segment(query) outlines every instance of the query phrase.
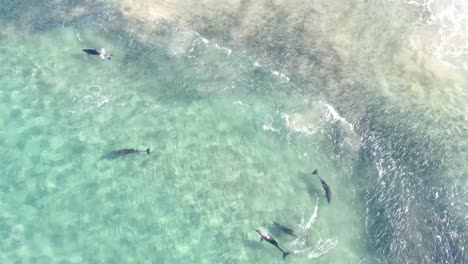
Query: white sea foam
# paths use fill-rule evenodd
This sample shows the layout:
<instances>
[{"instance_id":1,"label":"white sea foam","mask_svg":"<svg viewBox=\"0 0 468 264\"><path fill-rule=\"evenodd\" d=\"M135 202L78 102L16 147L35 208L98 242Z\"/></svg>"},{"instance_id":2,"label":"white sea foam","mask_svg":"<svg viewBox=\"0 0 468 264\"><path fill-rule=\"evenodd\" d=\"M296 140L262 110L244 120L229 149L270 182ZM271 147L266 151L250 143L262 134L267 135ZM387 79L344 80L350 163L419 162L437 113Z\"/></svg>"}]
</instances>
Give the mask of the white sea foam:
<instances>
[{"instance_id":1,"label":"white sea foam","mask_svg":"<svg viewBox=\"0 0 468 264\"><path fill-rule=\"evenodd\" d=\"M280 133L280 129L277 129L273 127L274 117L270 115L267 115L264 120L264 125L263 123L262 129L265 131L271 131L276 133Z\"/></svg>"},{"instance_id":2,"label":"white sea foam","mask_svg":"<svg viewBox=\"0 0 468 264\"><path fill-rule=\"evenodd\" d=\"M194 33L198 36L198 37L201 41L202 39L202 42L206 45L208 45L210 41L207 39L203 37L197 32Z\"/></svg>"},{"instance_id":3,"label":"white sea foam","mask_svg":"<svg viewBox=\"0 0 468 264\"><path fill-rule=\"evenodd\" d=\"M77 29L75 29L75 34L78 40L78 41L83 42L83 40L81 36L81 35Z\"/></svg>"},{"instance_id":4,"label":"white sea foam","mask_svg":"<svg viewBox=\"0 0 468 264\"><path fill-rule=\"evenodd\" d=\"M290 130L294 132L297 132L306 135L310 135L314 134L318 131L318 127L314 124L313 120L310 120L310 119L303 114L296 113L290 114L285 113L281 113L281 117L283 120L286 127ZM312 118L313 119L313 115Z\"/></svg>"},{"instance_id":5,"label":"white sea foam","mask_svg":"<svg viewBox=\"0 0 468 264\"><path fill-rule=\"evenodd\" d=\"M317 258L327 253L338 245L338 237L332 237L330 238L320 238L318 242L313 246L302 249L294 250L294 254L306 254L308 259ZM306 232L306 236L302 240L298 238L294 241L293 245L305 245L308 238L307 232L313 225L318 215L318 205L319 199L317 198L315 207L314 211L307 222L305 224L304 221L306 219L302 219L302 222L300 226Z\"/></svg>"},{"instance_id":6,"label":"white sea foam","mask_svg":"<svg viewBox=\"0 0 468 264\"><path fill-rule=\"evenodd\" d=\"M191 54L198 48L202 46L219 50L226 54L226 56L230 56L233 50L228 47L222 46L212 40L210 40L197 32L184 27L177 28L177 35L173 38L170 46L169 47L169 53L175 56L184 55L188 57L193 58Z\"/></svg>"},{"instance_id":7,"label":"white sea foam","mask_svg":"<svg viewBox=\"0 0 468 264\"><path fill-rule=\"evenodd\" d=\"M279 77L287 81L288 81L291 79L288 77L284 74L280 72L275 70L271 70L272 75L278 76ZM257 63L256 63L253 65L257 67L262 66L260 65Z\"/></svg>"},{"instance_id":8,"label":"white sea foam","mask_svg":"<svg viewBox=\"0 0 468 264\"><path fill-rule=\"evenodd\" d=\"M320 198L316 197L316 201L314 211L310 217L307 222L305 222L306 220L304 214L306 212L303 212L303 216L300 224L298 225L299 229L301 235L292 242L291 244L297 247L301 247L307 244L307 242L309 238L309 234L310 230L314 223L318 215L318 205L319 199ZM296 250L294 250L295 255L296 254L305 254L311 250L312 248L310 247Z\"/></svg>"},{"instance_id":9,"label":"white sea foam","mask_svg":"<svg viewBox=\"0 0 468 264\"><path fill-rule=\"evenodd\" d=\"M220 46L217 44L213 45L215 46L215 48L225 51L226 55L227 55L229 56L232 52L232 50L226 47Z\"/></svg>"},{"instance_id":10,"label":"white sea foam","mask_svg":"<svg viewBox=\"0 0 468 264\"><path fill-rule=\"evenodd\" d=\"M74 108L70 111L72 114L76 114L85 113L91 111L94 109L99 108L110 102L111 99L110 96L104 95L102 93L102 88L98 86L93 86L92 91L88 94L84 95L80 94L80 90L75 90L73 96L73 100Z\"/></svg>"},{"instance_id":11,"label":"white sea foam","mask_svg":"<svg viewBox=\"0 0 468 264\"><path fill-rule=\"evenodd\" d=\"M334 107L328 104L327 104L320 101L318 102L322 104L327 108L328 111L327 116L331 121L338 121L346 125L354 132L354 128L352 124L350 123L337 112Z\"/></svg>"},{"instance_id":12,"label":"white sea foam","mask_svg":"<svg viewBox=\"0 0 468 264\"><path fill-rule=\"evenodd\" d=\"M413 49L419 48L427 51L441 63L449 66L454 69L468 70L468 1L464 0L441 0L437 1L431 0L401 0L402 2L420 8L419 20L416 24L417 28L410 40L411 45ZM415 42L416 36L419 38L429 38L424 40L423 46L418 48Z\"/></svg>"},{"instance_id":13,"label":"white sea foam","mask_svg":"<svg viewBox=\"0 0 468 264\"><path fill-rule=\"evenodd\" d=\"M206 38L202 36L197 32L195 32L198 38L199 39L205 44L203 45L209 46L222 51L228 56L230 56L232 52L232 49L228 48L229 47L222 46L216 43L212 44L214 45L208 45L212 42ZM193 48L189 51L193 51L194 50L194 46L191 47Z\"/></svg>"},{"instance_id":14,"label":"white sea foam","mask_svg":"<svg viewBox=\"0 0 468 264\"><path fill-rule=\"evenodd\" d=\"M314 223L316 219L318 214L317 215L318 211L318 204L319 200L318 197L316 203L313 214L311 216L305 226L305 229L308 230L311 228Z\"/></svg>"},{"instance_id":15,"label":"white sea foam","mask_svg":"<svg viewBox=\"0 0 468 264\"><path fill-rule=\"evenodd\" d=\"M285 75L282 73L281 72L280 77L286 80L287 81L289 81L291 79Z\"/></svg>"},{"instance_id":16,"label":"white sea foam","mask_svg":"<svg viewBox=\"0 0 468 264\"><path fill-rule=\"evenodd\" d=\"M327 253L331 250L337 246L338 242L338 238L336 237L331 237L333 238L325 239L320 239L317 243L314 250L308 254L308 258L310 259L317 258Z\"/></svg>"},{"instance_id":17,"label":"white sea foam","mask_svg":"<svg viewBox=\"0 0 468 264\"><path fill-rule=\"evenodd\" d=\"M297 112L289 113L283 112L279 113L284 125L288 130L292 132L296 132L307 136L315 134L321 127L320 123L323 119L323 116L320 116L320 111L314 111L314 109L309 109L305 112ZM349 129L351 133L350 134L351 145L357 144L353 141L359 141L359 139L355 140L354 136L358 136L354 132L354 126L350 123L344 118L330 105L319 101L320 104L326 106L326 118L331 122L339 122ZM264 130L272 130L272 127L268 126L264 126ZM269 118L274 119L271 115Z\"/></svg>"}]
</instances>

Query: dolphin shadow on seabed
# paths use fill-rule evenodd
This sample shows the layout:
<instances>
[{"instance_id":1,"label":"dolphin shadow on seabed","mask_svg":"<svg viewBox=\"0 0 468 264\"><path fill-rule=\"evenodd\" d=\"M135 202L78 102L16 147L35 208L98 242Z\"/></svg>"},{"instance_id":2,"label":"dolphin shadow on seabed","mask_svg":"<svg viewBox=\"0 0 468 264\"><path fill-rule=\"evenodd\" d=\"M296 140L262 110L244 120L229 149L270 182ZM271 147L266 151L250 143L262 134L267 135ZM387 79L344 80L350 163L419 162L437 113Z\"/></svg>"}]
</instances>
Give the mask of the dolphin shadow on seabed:
<instances>
[{"instance_id":1,"label":"dolphin shadow on seabed","mask_svg":"<svg viewBox=\"0 0 468 264\"><path fill-rule=\"evenodd\" d=\"M298 238L298 236L294 231L294 230L279 223L275 221L273 221L273 223L274 227L282 233L286 234L295 238Z\"/></svg>"},{"instance_id":2,"label":"dolphin shadow on seabed","mask_svg":"<svg viewBox=\"0 0 468 264\"><path fill-rule=\"evenodd\" d=\"M310 174L306 173L299 172L299 177L304 183L310 196L315 196L323 191L319 189L320 188L317 188L315 184L314 185L310 179Z\"/></svg>"}]
</instances>

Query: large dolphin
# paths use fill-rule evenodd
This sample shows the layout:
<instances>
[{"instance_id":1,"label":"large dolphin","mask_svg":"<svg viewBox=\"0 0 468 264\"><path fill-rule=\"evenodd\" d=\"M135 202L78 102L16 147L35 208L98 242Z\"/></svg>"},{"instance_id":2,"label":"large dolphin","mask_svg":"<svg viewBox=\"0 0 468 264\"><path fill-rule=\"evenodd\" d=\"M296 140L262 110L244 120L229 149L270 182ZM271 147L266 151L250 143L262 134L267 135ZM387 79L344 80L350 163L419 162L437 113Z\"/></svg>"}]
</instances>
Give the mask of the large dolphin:
<instances>
[{"instance_id":1,"label":"large dolphin","mask_svg":"<svg viewBox=\"0 0 468 264\"><path fill-rule=\"evenodd\" d=\"M324 188L327 200L330 205L332 194L332 193L329 186L328 185L322 178L318 173L317 169L316 169L311 173L318 175L321 182L323 188Z\"/></svg>"},{"instance_id":2,"label":"large dolphin","mask_svg":"<svg viewBox=\"0 0 468 264\"><path fill-rule=\"evenodd\" d=\"M293 230L274 221L273 222L273 223L275 226L276 227L280 230L289 235L294 237L298 237L294 232Z\"/></svg>"},{"instance_id":3,"label":"large dolphin","mask_svg":"<svg viewBox=\"0 0 468 264\"><path fill-rule=\"evenodd\" d=\"M261 243L264 239L265 240L279 249L283 254L283 258L284 260L286 256L290 254L290 252L286 252L281 249L278 244L276 240L269 234L265 231L261 230L254 230L260 235L261 239L260 241Z\"/></svg>"},{"instance_id":4,"label":"large dolphin","mask_svg":"<svg viewBox=\"0 0 468 264\"><path fill-rule=\"evenodd\" d=\"M129 149L125 149L115 150L104 156L104 158L110 159L114 159L131 154L143 153L146 152L149 156L150 152L150 148L148 148L145 150Z\"/></svg>"}]
</instances>

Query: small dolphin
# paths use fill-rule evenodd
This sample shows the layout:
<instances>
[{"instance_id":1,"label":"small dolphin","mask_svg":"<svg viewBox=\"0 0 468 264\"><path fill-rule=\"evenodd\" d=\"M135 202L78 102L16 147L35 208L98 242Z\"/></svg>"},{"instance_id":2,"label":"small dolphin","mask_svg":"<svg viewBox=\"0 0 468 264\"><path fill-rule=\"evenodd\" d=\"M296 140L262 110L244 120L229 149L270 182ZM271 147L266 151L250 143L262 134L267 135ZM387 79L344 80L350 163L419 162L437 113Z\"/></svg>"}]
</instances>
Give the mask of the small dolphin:
<instances>
[{"instance_id":1,"label":"small dolphin","mask_svg":"<svg viewBox=\"0 0 468 264\"><path fill-rule=\"evenodd\" d=\"M294 232L293 230L274 221L273 222L275 226L276 227L280 230L289 235L294 237L298 237Z\"/></svg>"},{"instance_id":2,"label":"small dolphin","mask_svg":"<svg viewBox=\"0 0 468 264\"><path fill-rule=\"evenodd\" d=\"M281 249L278 244L276 240L269 234L265 231L261 230L254 230L260 235L261 239L260 241L261 243L264 239L265 240L279 249L283 254L283 258L284 260L286 256L290 254L290 252L286 252Z\"/></svg>"},{"instance_id":3,"label":"small dolphin","mask_svg":"<svg viewBox=\"0 0 468 264\"><path fill-rule=\"evenodd\" d=\"M330 205L332 193L329 186L328 185L321 177L318 173L317 169L316 169L311 173L314 174L318 175L321 182L323 188L324 188L327 200Z\"/></svg>"},{"instance_id":4,"label":"small dolphin","mask_svg":"<svg viewBox=\"0 0 468 264\"><path fill-rule=\"evenodd\" d=\"M99 51L95 49L83 49L84 52L89 55L94 55L98 56L102 59L106 59L111 60L112 54L107 56L106 51L104 48L100 48L102 49Z\"/></svg>"},{"instance_id":5,"label":"small dolphin","mask_svg":"<svg viewBox=\"0 0 468 264\"><path fill-rule=\"evenodd\" d=\"M126 156L126 155L139 153L146 152L149 156L150 152L150 148L148 148L145 150L129 149L125 149L115 150L109 153L107 156L108 159L114 159L122 156Z\"/></svg>"}]
</instances>

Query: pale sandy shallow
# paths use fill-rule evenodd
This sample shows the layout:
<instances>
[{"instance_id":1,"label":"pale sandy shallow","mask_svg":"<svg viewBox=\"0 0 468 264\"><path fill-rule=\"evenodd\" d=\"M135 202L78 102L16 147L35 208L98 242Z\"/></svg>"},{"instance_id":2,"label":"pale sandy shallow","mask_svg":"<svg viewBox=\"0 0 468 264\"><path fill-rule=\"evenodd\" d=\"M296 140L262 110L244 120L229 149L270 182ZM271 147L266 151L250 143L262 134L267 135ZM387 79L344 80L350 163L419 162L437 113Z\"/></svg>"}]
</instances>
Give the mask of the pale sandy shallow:
<instances>
[{"instance_id":1,"label":"pale sandy shallow","mask_svg":"<svg viewBox=\"0 0 468 264\"><path fill-rule=\"evenodd\" d=\"M411 104L419 104L434 110L448 112L459 111L464 116L468 115L466 108L461 109L452 107L468 100L466 89L459 88L467 85L468 48L463 39L462 31L446 33L447 37L441 36L440 30L447 24L451 23L444 14L449 11L450 1L427 7L403 2L390 3L380 6L371 7L372 12L360 2L338 1L331 3L327 1L256 1L245 3L237 1L147 1L122 0L110 2L120 9L125 18L140 25L140 37L155 44L160 40L153 35L168 23L184 33L178 35L169 45L185 44L185 52L191 47L187 44L197 37L193 32L205 33L205 37L232 47L252 49L254 55L280 65L306 79L312 74L317 74L313 67L327 68L339 64L343 66L359 64L363 72L368 72L384 89L385 95L391 97L396 102L401 102L404 97ZM253 42L265 43L280 35L289 36L290 40L269 44L270 48L263 51L251 46ZM396 78L401 78L411 85L402 87L397 81L388 84L388 78L373 73L371 69L379 68ZM324 51L330 55L322 62L329 65L320 65L306 57ZM453 21L459 23L457 27L466 27L462 9L455 12ZM441 18L426 26L419 18L428 19L429 10ZM278 55L288 55L279 62L274 50L279 47L285 47L284 52ZM360 23L361 19L374 20L374 24L364 29ZM374 59L375 56L384 57L393 62L384 64ZM458 58L449 53L455 49L459 52ZM296 49L295 40L301 47L301 53ZM397 28L407 27L406 31L398 32ZM411 23L421 25L417 27L411 27ZM332 95L341 91L329 91ZM433 83L429 87L426 82ZM178 51L183 52L184 46Z\"/></svg>"}]
</instances>

